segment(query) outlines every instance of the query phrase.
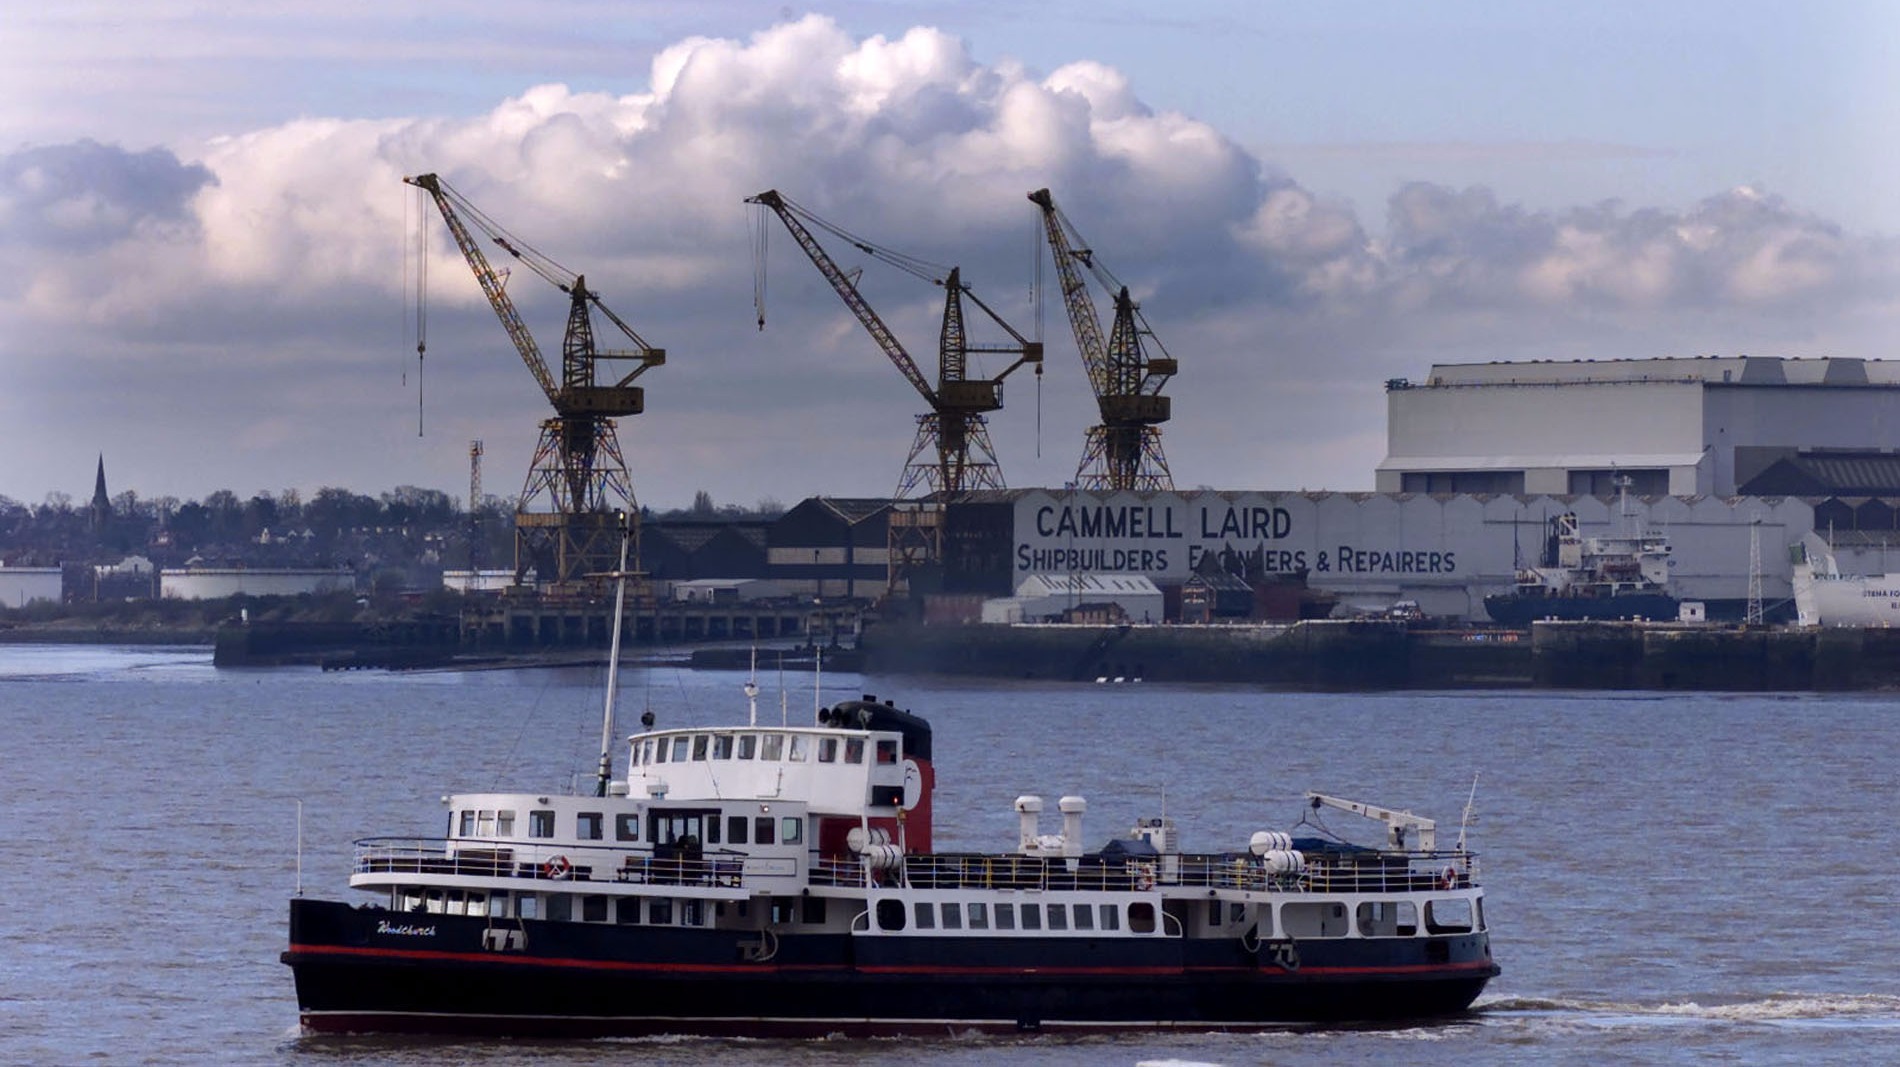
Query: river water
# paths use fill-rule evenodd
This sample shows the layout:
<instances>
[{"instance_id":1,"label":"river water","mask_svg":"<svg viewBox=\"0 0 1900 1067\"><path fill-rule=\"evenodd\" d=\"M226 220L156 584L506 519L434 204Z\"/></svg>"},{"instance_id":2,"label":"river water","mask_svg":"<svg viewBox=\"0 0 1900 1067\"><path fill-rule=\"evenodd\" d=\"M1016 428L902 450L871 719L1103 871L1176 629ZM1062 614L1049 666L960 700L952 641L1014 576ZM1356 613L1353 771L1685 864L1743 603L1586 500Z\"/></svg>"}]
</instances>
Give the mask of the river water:
<instances>
[{"instance_id":1,"label":"river water","mask_svg":"<svg viewBox=\"0 0 1900 1067\"><path fill-rule=\"evenodd\" d=\"M1430 1026L1076 1039L1052 1035L938 1040L484 1042L302 1036L283 950L286 899L295 892L343 899L353 837L441 833L445 792L484 789L561 789L586 778L597 757L601 672L552 670L386 674L213 669L208 650L0 646L0 734L6 750L0 852L0 1063L382 1063L685 1064L1195 1064L1633 1062L1880 1063L1900 1050L1899 830L1900 697L1590 693L1284 693L1233 687L1008 683L825 676L825 703L870 690L930 718L936 731L938 845L1000 850L1014 841L1016 795L1086 795L1090 843L1121 834L1141 815L1173 815L1188 849L1240 848L1254 829L1291 828L1307 788L1436 816L1450 841L1476 781L1470 836L1482 854L1496 957L1504 969L1467 1020ZM621 733L647 707L668 727L742 720L741 674L655 667L624 672ZM816 696L807 676L762 679L760 720L808 721ZM1343 815L1326 822L1365 841L1372 826Z\"/></svg>"}]
</instances>

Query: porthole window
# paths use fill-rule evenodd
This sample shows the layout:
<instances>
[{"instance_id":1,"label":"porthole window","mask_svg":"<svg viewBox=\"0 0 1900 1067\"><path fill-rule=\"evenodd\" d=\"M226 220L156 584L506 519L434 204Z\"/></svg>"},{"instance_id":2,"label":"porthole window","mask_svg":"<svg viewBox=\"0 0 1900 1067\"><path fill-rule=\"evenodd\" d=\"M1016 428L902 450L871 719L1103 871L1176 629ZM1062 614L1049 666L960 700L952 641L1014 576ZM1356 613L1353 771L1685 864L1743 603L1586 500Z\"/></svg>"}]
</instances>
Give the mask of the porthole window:
<instances>
[{"instance_id":1,"label":"porthole window","mask_svg":"<svg viewBox=\"0 0 1900 1067\"><path fill-rule=\"evenodd\" d=\"M880 929L892 931L899 931L905 929L905 909L902 901L894 899L882 899L877 902L876 908L877 922Z\"/></svg>"}]
</instances>

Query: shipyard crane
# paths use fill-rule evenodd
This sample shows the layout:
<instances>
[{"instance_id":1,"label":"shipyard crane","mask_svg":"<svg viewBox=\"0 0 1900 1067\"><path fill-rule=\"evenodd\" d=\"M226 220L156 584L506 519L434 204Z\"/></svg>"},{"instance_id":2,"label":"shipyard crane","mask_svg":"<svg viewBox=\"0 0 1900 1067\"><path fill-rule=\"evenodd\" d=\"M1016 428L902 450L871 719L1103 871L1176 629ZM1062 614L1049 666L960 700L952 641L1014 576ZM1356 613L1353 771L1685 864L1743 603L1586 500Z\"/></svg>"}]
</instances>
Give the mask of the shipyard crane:
<instances>
[{"instance_id":1,"label":"shipyard crane","mask_svg":"<svg viewBox=\"0 0 1900 1067\"><path fill-rule=\"evenodd\" d=\"M1173 490L1172 478L1161 448L1160 425L1170 419L1170 398L1161 394L1166 383L1177 371L1177 360L1167 356L1126 288L1102 266L1045 187L1028 195L1040 210L1072 328L1098 404L1100 423L1089 429L1077 475L1078 487L1099 490ZM1094 303L1078 263L1113 296L1115 312L1111 333L1104 341ZM1163 355L1148 356L1143 342L1152 343Z\"/></svg>"},{"instance_id":2,"label":"shipyard crane","mask_svg":"<svg viewBox=\"0 0 1900 1067\"><path fill-rule=\"evenodd\" d=\"M1024 338L964 284L956 267L939 277L934 265L875 246L822 219L771 189L746 200L774 212L894 365L928 403L931 411L918 417L918 431L895 496L908 499L921 483L933 494L1005 487L989 438L984 414L1002 408L1002 380L1024 364L1034 364L1041 374L1042 344ZM844 240L865 253L945 289L937 381L933 386L894 334L858 291L856 273L847 273L828 255L807 226L807 222ZM1008 334L1012 342L992 345L970 343L964 327L963 302L966 298ZM968 378L968 356L972 353L1001 353L1019 357L994 378Z\"/></svg>"},{"instance_id":3,"label":"shipyard crane","mask_svg":"<svg viewBox=\"0 0 1900 1067\"><path fill-rule=\"evenodd\" d=\"M500 322L555 412L541 424L540 439L516 511L516 582L520 583L531 566L558 591L573 592L615 569L619 544L618 513L639 514L613 419L643 412L644 389L631 383L648 369L665 363L665 350L648 344L573 273L502 228L434 173L402 179L432 198ZM557 377L506 290L507 274L493 268L471 231L471 226L570 298ZM632 343L629 349L597 348L593 319L596 310ZM625 372L603 384L598 373L612 363Z\"/></svg>"}]
</instances>

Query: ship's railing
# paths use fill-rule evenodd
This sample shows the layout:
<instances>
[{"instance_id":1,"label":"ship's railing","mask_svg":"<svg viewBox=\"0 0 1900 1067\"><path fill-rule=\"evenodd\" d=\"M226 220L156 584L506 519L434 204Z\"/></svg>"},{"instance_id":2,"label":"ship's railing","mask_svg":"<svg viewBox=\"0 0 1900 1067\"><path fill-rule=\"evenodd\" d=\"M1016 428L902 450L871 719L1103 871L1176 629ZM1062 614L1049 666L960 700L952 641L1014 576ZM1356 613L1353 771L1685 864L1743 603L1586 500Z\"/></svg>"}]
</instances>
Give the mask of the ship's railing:
<instances>
[{"instance_id":1,"label":"ship's railing","mask_svg":"<svg viewBox=\"0 0 1900 1067\"><path fill-rule=\"evenodd\" d=\"M1274 873L1255 857L1244 854L1190 854L1106 860L1101 856L1041 857L1012 854L939 854L905 857L904 878L914 888L958 888L1129 891L1174 886L1245 891L1400 892L1469 887L1477 884L1476 855L1468 852L1436 851L1432 852L1386 852L1310 857L1300 872Z\"/></svg>"},{"instance_id":2,"label":"ship's railing","mask_svg":"<svg viewBox=\"0 0 1900 1067\"><path fill-rule=\"evenodd\" d=\"M373 838L356 841L353 874L413 874L489 876L557 882L609 881L737 888L743 883L744 857L741 853L708 852L657 855L652 851L607 846L549 845L519 848L433 838Z\"/></svg>"}]
</instances>

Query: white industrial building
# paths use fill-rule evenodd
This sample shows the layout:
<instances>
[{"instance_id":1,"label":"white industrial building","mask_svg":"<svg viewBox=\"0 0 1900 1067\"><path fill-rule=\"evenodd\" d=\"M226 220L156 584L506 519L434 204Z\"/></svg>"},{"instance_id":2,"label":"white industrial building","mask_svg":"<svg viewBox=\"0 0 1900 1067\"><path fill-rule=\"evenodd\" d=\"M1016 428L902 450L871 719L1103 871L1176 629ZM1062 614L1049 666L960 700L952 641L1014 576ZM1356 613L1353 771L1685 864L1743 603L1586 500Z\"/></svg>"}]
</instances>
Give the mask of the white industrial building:
<instances>
[{"instance_id":1,"label":"white industrial building","mask_svg":"<svg viewBox=\"0 0 1900 1067\"><path fill-rule=\"evenodd\" d=\"M1811 452L1879 454L1900 450L1900 363L1847 358L1798 359L1744 356L1437 365L1424 381L1388 381L1388 449L1374 476L1380 492L1610 495L1615 477L1627 474L1637 495L1733 495L1747 492L1750 480L1780 460Z\"/></svg>"},{"instance_id":2,"label":"white industrial building","mask_svg":"<svg viewBox=\"0 0 1900 1067\"><path fill-rule=\"evenodd\" d=\"M355 592L355 574L349 569L226 568L188 567L183 570L163 570L160 576L160 594L162 598L194 600L219 599L238 595L257 596L284 596L336 592Z\"/></svg>"},{"instance_id":3,"label":"white industrial building","mask_svg":"<svg viewBox=\"0 0 1900 1067\"><path fill-rule=\"evenodd\" d=\"M9 608L20 608L31 602L40 601L58 603L62 600L62 568L11 567L0 562L0 605Z\"/></svg>"},{"instance_id":4,"label":"white industrial building","mask_svg":"<svg viewBox=\"0 0 1900 1067\"><path fill-rule=\"evenodd\" d=\"M1135 623L1158 623L1164 620L1165 598L1159 587L1146 575L1083 573L1030 574L1017 585L1014 596L984 601L981 618L986 622L1039 622L1060 620L1065 614L1090 606L1114 605L1127 621Z\"/></svg>"}]
</instances>

